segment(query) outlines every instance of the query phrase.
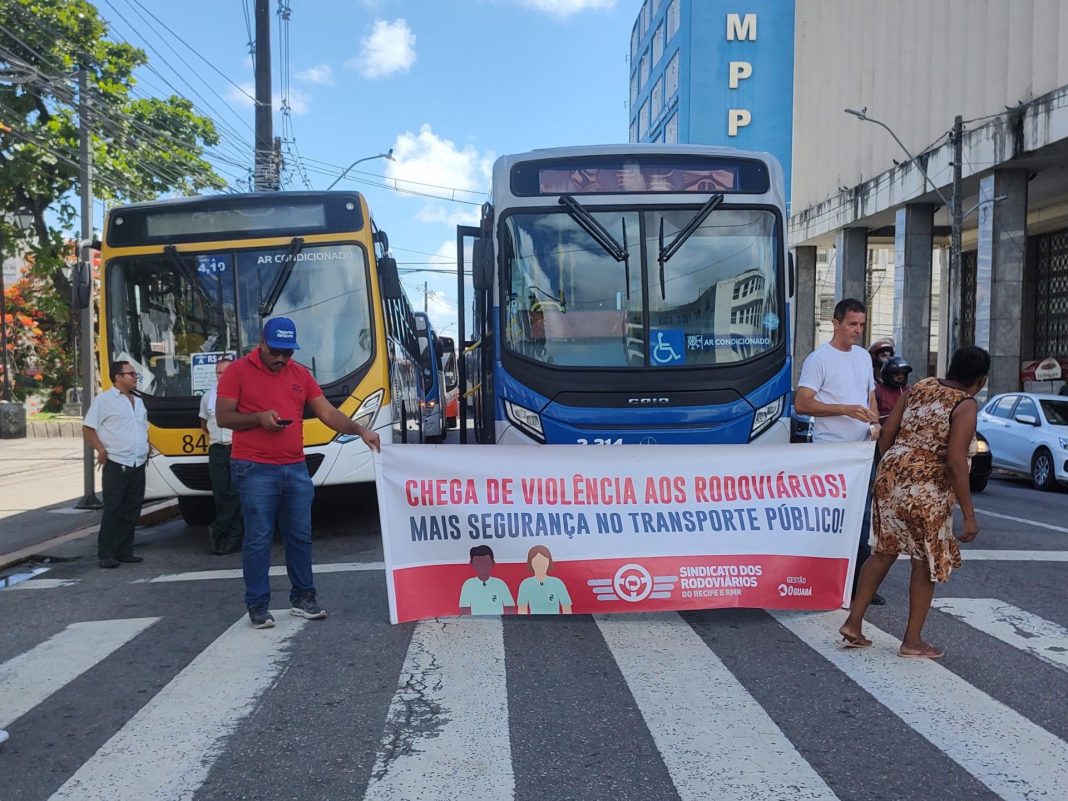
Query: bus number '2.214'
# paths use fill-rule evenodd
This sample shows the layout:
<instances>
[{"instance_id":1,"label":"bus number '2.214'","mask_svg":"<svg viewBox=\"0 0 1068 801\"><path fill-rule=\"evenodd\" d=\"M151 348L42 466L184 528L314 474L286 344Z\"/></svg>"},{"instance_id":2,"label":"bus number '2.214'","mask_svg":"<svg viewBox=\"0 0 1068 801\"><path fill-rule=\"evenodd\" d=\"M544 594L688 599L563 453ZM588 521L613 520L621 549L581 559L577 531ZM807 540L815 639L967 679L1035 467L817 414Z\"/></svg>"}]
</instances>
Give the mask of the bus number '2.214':
<instances>
[{"instance_id":1,"label":"bus number '2.214'","mask_svg":"<svg viewBox=\"0 0 1068 801\"><path fill-rule=\"evenodd\" d=\"M187 434L182 437L182 449L183 453L190 454L196 451L206 453L208 449L207 437L203 433L198 437L194 438L194 436Z\"/></svg>"},{"instance_id":2,"label":"bus number '2.214'","mask_svg":"<svg viewBox=\"0 0 1068 801\"><path fill-rule=\"evenodd\" d=\"M591 440L586 438L578 438L575 444L586 445L590 444L599 445L623 445L623 438L595 438Z\"/></svg>"}]
</instances>

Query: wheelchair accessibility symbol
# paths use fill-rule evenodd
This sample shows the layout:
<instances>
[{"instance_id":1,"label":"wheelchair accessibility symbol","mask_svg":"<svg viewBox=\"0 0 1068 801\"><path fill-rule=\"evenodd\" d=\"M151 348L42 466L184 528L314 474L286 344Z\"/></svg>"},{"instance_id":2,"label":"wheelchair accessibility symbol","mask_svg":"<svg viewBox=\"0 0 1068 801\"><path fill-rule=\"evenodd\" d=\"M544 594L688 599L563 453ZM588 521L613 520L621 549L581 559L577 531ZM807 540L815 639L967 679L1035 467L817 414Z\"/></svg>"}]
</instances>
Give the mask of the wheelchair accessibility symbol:
<instances>
[{"instance_id":1,"label":"wheelchair accessibility symbol","mask_svg":"<svg viewBox=\"0 0 1068 801\"><path fill-rule=\"evenodd\" d=\"M650 355L653 365L670 365L683 363L685 354L684 343L685 333L681 330L658 330L653 332L653 337L650 343Z\"/></svg>"}]
</instances>

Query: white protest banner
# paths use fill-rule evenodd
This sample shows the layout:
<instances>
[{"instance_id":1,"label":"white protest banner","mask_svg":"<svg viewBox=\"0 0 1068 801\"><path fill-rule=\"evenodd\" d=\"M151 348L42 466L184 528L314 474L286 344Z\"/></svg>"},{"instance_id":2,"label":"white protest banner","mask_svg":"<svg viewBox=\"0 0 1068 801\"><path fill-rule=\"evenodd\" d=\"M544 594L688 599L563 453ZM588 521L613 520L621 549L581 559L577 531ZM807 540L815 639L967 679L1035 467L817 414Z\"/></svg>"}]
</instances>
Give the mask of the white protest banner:
<instances>
[{"instance_id":1,"label":"white protest banner","mask_svg":"<svg viewBox=\"0 0 1068 801\"><path fill-rule=\"evenodd\" d=\"M874 448L870 443L767 446L457 446L385 445L375 460L391 619L393 623L458 614L635 612L730 607L831 610L848 601Z\"/></svg>"}]
</instances>

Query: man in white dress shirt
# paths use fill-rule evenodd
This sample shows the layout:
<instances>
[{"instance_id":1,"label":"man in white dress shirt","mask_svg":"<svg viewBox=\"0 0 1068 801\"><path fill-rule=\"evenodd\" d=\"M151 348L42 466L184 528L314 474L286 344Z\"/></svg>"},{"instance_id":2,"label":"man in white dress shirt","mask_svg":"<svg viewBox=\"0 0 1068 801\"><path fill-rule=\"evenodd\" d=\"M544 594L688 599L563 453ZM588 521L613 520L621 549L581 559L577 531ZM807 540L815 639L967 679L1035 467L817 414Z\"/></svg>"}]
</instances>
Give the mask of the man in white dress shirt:
<instances>
[{"instance_id":1,"label":"man in white dress shirt","mask_svg":"<svg viewBox=\"0 0 1068 801\"><path fill-rule=\"evenodd\" d=\"M215 519L210 533L209 546L212 554L223 555L241 551L243 536L243 521L239 495L231 477L230 466L233 433L231 429L219 427L216 416L217 385L213 387L202 396L199 415L202 429L209 436L209 475L214 497ZM216 384L233 359L223 355L215 364Z\"/></svg>"},{"instance_id":2,"label":"man in white dress shirt","mask_svg":"<svg viewBox=\"0 0 1068 801\"><path fill-rule=\"evenodd\" d=\"M118 361L111 364L109 372L112 387L95 398L83 422L83 436L97 454L97 463L102 469L103 511L98 539L98 556L100 568L114 568L120 564L141 562L142 558L133 554L134 533L145 494L145 467L148 456L148 429L147 412L142 400L133 394L140 377L128 361Z\"/></svg>"}]
</instances>

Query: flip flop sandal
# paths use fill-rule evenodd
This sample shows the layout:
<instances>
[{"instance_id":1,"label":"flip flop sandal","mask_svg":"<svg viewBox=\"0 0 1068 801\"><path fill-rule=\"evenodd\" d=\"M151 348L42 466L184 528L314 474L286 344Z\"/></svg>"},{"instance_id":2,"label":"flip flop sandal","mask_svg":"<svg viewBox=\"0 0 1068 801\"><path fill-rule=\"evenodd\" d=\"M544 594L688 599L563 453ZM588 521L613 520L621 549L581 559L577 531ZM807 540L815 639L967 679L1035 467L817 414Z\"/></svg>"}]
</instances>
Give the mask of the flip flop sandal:
<instances>
[{"instance_id":1,"label":"flip flop sandal","mask_svg":"<svg viewBox=\"0 0 1068 801\"><path fill-rule=\"evenodd\" d=\"M915 658L938 659L944 657L945 653L932 646L929 646L922 651L917 653L907 653L899 650L898 655L904 658Z\"/></svg>"},{"instance_id":2,"label":"flip flop sandal","mask_svg":"<svg viewBox=\"0 0 1068 801\"><path fill-rule=\"evenodd\" d=\"M872 641L862 637L843 635L842 648L866 648L871 647Z\"/></svg>"}]
</instances>

